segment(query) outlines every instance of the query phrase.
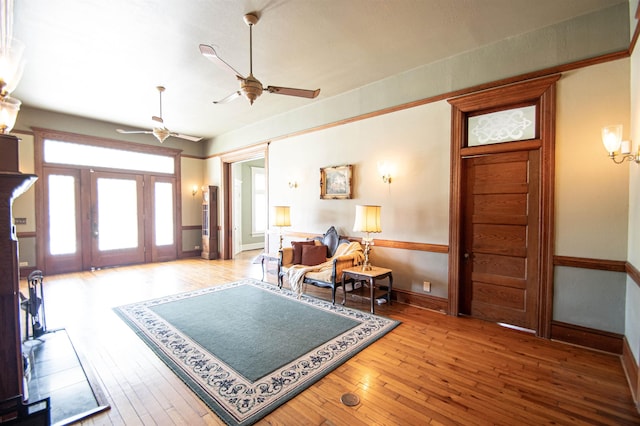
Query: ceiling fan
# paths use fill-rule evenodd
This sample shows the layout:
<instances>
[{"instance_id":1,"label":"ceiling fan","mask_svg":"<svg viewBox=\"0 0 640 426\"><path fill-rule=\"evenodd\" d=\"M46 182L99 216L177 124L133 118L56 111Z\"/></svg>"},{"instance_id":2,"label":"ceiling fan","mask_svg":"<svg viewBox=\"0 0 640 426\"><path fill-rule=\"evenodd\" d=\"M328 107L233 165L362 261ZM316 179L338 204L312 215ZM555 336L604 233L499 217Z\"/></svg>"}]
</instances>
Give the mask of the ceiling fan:
<instances>
[{"instance_id":1,"label":"ceiling fan","mask_svg":"<svg viewBox=\"0 0 640 426\"><path fill-rule=\"evenodd\" d=\"M162 94L165 90L165 87L161 86L157 86L156 89L158 90L160 99L160 116L152 116L152 120L160 124L158 127L153 127L152 130L130 130L116 129L117 132L124 134L153 134L158 140L161 143L170 136L188 140L195 142L199 141L203 138L199 137L191 136L178 133L172 132L164 126L162 116Z\"/></svg>"},{"instance_id":2,"label":"ceiling fan","mask_svg":"<svg viewBox=\"0 0 640 426\"><path fill-rule=\"evenodd\" d=\"M312 90L291 88L276 86L268 86L264 88L261 82L253 76L252 69L252 28L258 21L257 15L253 14L245 14L244 19L245 23L249 26L250 32L250 72L248 76L244 77L230 65L218 56L214 48L210 45L200 43L199 47L201 54L231 73L240 81L240 90L237 91L218 101L214 101L215 104L227 103L243 95L248 99L251 105L265 90L270 93L293 96L308 98L312 99L318 96L320 89Z\"/></svg>"}]
</instances>

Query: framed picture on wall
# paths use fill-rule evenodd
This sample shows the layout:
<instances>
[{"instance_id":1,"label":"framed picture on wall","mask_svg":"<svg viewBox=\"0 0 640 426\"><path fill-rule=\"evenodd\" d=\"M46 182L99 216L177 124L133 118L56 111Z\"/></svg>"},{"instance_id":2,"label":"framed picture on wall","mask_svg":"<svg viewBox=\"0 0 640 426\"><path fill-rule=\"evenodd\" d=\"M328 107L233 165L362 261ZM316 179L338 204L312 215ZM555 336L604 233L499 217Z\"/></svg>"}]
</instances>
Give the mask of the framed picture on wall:
<instances>
[{"instance_id":1,"label":"framed picture on wall","mask_svg":"<svg viewBox=\"0 0 640 426\"><path fill-rule=\"evenodd\" d=\"M352 198L352 165L345 165L341 166L320 168L320 199L348 199Z\"/></svg>"}]
</instances>

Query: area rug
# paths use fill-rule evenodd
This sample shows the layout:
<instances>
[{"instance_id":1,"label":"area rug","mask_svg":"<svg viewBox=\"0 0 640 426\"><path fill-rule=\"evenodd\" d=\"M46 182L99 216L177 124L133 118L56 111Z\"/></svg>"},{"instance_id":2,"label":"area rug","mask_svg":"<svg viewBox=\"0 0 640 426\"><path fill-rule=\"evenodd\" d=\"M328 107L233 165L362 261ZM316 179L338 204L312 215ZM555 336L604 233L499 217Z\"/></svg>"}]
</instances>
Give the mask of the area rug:
<instances>
[{"instance_id":1,"label":"area rug","mask_svg":"<svg viewBox=\"0 0 640 426\"><path fill-rule=\"evenodd\" d=\"M257 280L247 279L237 282L118 307L114 310L180 378L228 425L251 425L316 382L360 351L396 327L400 322L380 316L349 308L305 295L298 299L298 294Z\"/></svg>"}]
</instances>

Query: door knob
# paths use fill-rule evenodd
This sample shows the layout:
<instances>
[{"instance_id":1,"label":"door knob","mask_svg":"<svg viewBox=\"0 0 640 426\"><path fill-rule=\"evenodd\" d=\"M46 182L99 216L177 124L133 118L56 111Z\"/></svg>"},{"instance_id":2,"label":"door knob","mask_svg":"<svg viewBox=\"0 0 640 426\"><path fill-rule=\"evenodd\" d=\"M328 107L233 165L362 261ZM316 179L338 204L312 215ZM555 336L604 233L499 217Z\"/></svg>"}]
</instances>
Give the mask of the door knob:
<instances>
[{"instance_id":1,"label":"door knob","mask_svg":"<svg viewBox=\"0 0 640 426\"><path fill-rule=\"evenodd\" d=\"M469 253L464 253L463 257L465 258L463 259L469 259L470 255Z\"/></svg>"}]
</instances>

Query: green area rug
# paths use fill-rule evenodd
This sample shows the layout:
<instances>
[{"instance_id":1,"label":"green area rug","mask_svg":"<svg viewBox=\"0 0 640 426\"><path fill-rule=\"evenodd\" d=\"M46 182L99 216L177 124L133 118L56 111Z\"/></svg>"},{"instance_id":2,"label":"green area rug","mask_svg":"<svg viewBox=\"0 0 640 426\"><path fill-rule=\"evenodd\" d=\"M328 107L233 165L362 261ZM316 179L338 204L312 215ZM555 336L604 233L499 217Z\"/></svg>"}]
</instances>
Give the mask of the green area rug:
<instances>
[{"instance_id":1,"label":"green area rug","mask_svg":"<svg viewBox=\"0 0 640 426\"><path fill-rule=\"evenodd\" d=\"M115 308L116 312L183 381L222 419L229 425L248 425L257 421L304 390L357 353L397 326L399 322L304 295L299 300L296 293L251 278L224 285L132 304Z\"/></svg>"}]
</instances>

